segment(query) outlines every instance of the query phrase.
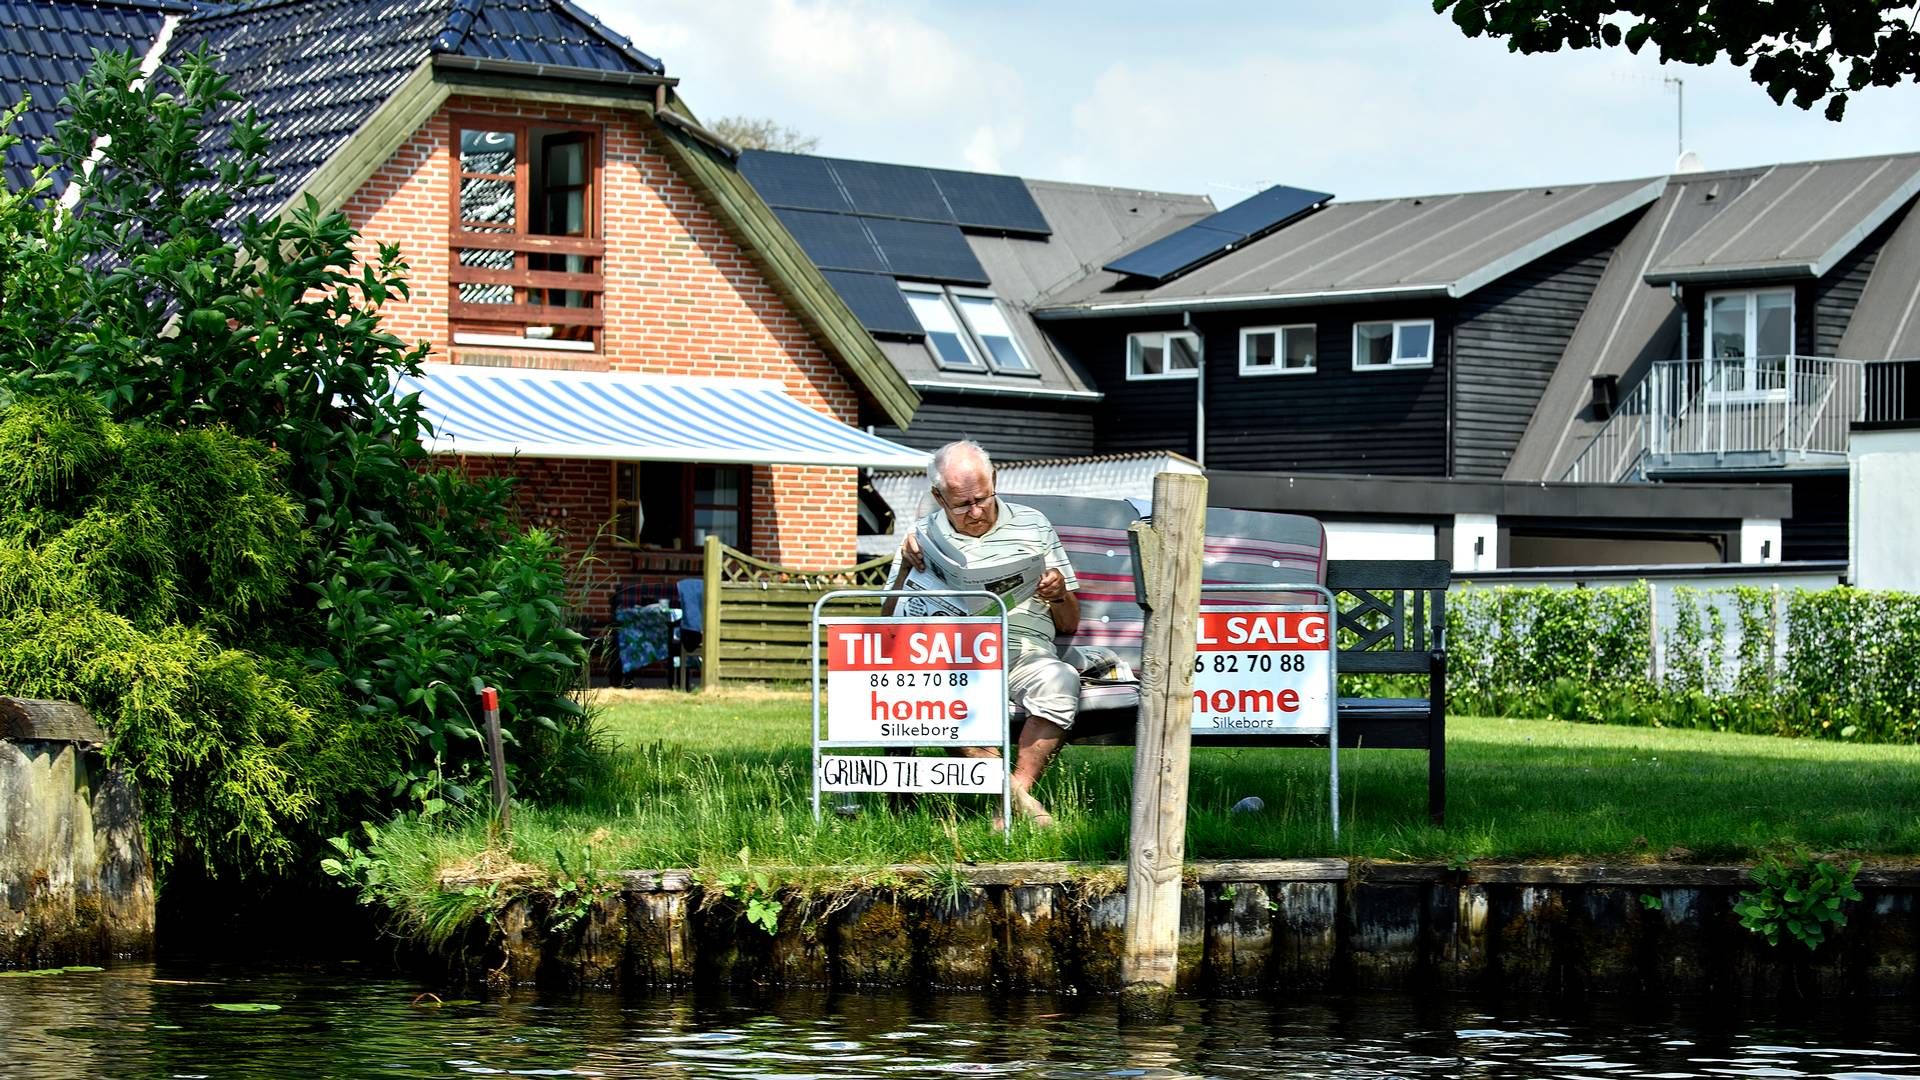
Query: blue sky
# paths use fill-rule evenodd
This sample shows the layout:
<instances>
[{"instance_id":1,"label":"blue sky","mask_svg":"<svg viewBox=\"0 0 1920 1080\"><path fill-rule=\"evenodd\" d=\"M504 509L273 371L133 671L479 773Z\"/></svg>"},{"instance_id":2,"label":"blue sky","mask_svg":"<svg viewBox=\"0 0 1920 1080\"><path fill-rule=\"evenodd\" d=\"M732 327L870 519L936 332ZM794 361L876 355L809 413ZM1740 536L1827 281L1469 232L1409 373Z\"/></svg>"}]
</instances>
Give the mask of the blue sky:
<instances>
[{"instance_id":1,"label":"blue sky","mask_svg":"<svg viewBox=\"0 0 1920 1080\"><path fill-rule=\"evenodd\" d=\"M700 115L763 115L820 138L823 154L1012 173L1032 177L1208 194L1222 206L1273 182L1316 188L1350 199L1660 175L1676 160L1676 93L1662 77L1684 77L1686 145L1712 168L1920 149L1920 86L1873 89L1856 96L1841 124L1771 101L1742 69L1665 66L1619 49L1516 57L1500 42L1466 38L1425 0L1273 0L1267 3L967 0L584 0L591 10L665 62Z\"/></svg>"}]
</instances>

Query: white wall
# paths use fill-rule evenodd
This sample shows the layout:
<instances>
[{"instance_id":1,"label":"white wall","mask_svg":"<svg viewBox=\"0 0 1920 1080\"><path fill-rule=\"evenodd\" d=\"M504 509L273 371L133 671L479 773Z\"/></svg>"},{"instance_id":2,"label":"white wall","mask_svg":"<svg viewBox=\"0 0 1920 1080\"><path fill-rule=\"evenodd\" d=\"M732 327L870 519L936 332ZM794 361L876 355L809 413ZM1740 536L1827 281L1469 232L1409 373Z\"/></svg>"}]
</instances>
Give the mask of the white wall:
<instances>
[{"instance_id":1,"label":"white wall","mask_svg":"<svg viewBox=\"0 0 1920 1080\"><path fill-rule=\"evenodd\" d=\"M1364 559L1429 560L1436 557L1436 532L1433 526L1399 523L1326 521L1327 552L1329 559Z\"/></svg>"},{"instance_id":2,"label":"white wall","mask_svg":"<svg viewBox=\"0 0 1920 1080\"><path fill-rule=\"evenodd\" d=\"M1852 432L1849 445L1850 471L1850 581L1863 588L1920 592L1920 512L1920 429L1894 431Z\"/></svg>"}]
</instances>

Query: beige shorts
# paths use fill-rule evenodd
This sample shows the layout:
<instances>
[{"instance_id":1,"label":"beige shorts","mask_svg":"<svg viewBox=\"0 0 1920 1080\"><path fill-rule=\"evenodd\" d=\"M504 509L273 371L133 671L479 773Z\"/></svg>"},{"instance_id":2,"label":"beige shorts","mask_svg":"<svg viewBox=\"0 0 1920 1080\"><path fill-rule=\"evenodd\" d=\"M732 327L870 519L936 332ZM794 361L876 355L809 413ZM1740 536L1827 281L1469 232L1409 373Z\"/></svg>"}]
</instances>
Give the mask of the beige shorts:
<instances>
[{"instance_id":1,"label":"beige shorts","mask_svg":"<svg viewBox=\"0 0 1920 1080\"><path fill-rule=\"evenodd\" d=\"M1080 678L1078 672L1064 661L1036 652L1014 657L1008 668L1008 694L1010 702L1026 711L1028 715L1045 719L1065 730L1070 730L1074 722L1079 704Z\"/></svg>"}]
</instances>

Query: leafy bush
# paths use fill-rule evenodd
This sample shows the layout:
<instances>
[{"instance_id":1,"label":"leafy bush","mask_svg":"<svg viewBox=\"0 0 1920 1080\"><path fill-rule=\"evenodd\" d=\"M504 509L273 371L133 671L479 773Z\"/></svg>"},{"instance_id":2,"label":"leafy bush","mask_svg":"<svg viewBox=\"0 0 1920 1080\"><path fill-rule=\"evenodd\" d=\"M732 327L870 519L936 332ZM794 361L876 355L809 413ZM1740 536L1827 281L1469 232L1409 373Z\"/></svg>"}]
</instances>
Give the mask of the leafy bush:
<instances>
[{"instance_id":1,"label":"leafy bush","mask_svg":"<svg viewBox=\"0 0 1920 1080\"><path fill-rule=\"evenodd\" d=\"M1641 585L1593 589L1499 588L1464 591L1449 596L1449 707L1456 712L1695 727L1763 734L1852 738L1882 742L1920 742L1920 596L1843 588L1779 592L1748 586L1724 590L1674 589L1671 618L1662 630L1663 669L1656 678L1651 669L1649 589Z\"/></svg>"},{"instance_id":2,"label":"leafy bush","mask_svg":"<svg viewBox=\"0 0 1920 1080\"><path fill-rule=\"evenodd\" d=\"M48 199L45 177L0 199L0 401L42 399L0 422L30 427L29 438L6 432L10 483L0 498L6 531L0 593L25 619L5 637L16 666L0 670L0 690L79 698L102 714L119 754L149 781L149 805L180 845L214 853L229 834L246 836L249 867L278 862L294 841L275 831L295 820L368 807L376 789L402 805L430 807L461 798L485 762L471 697L482 682L500 686L502 728L521 795L537 797L564 784L592 739L585 716L567 694L582 668L582 640L567 627L559 552L551 538L516 526L509 483L435 468L419 441L427 429L417 399L394 394L396 376L417 373L425 351L380 330L380 306L407 295L404 263L390 246L362 258L351 222L308 202L268 220L234 210L265 183L266 132L248 113L224 122L237 101L204 53L142 81L131 54L104 55L67 100L67 116L40 155L83 181L70 213ZM378 746L379 770L343 765L302 734L310 726L362 754ZM225 770L223 815L199 812L198 769ZM221 125L231 151L211 167L197 153ZM33 667L32 657L63 648L62 662ZM278 756L247 756L247 746L286 747Z\"/></svg>"},{"instance_id":3,"label":"leafy bush","mask_svg":"<svg viewBox=\"0 0 1920 1080\"><path fill-rule=\"evenodd\" d=\"M1765 938L1770 946L1778 946L1783 934L1803 944L1811 952L1826 940L1828 924L1838 930L1848 923L1843 904L1863 898L1853 882L1862 864L1856 859L1845 868L1801 853L1790 867L1770 855L1749 872L1756 887L1741 894L1732 907L1744 928Z\"/></svg>"}]
</instances>

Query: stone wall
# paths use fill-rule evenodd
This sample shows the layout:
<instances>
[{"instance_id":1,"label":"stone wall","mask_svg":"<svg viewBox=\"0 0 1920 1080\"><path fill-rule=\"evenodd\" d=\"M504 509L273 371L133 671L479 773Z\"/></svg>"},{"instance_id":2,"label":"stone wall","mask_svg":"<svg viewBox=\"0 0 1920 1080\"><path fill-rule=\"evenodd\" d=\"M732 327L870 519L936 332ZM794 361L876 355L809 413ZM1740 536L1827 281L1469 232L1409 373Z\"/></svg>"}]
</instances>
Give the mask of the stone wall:
<instances>
[{"instance_id":1,"label":"stone wall","mask_svg":"<svg viewBox=\"0 0 1920 1080\"><path fill-rule=\"evenodd\" d=\"M1322 859L1206 864L1191 867L1183 901L1179 974L1182 991L1251 994L1317 988L1368 989L1433 988L1507 992L1895 996L1915 993L1920 870L1865 870L1857 881L1864 899L1848 906L1849 923L1815 953L1792 941L1773 947L1740 926L1731 904L1750 883L1744 867L1651 865L1607 866L1499 865L1467 868ZM439 958L456 977L492 982L656 987L704 983L860 987L926 986L1101 993L1117 992L1126 903L1117 869L1021 863L964 869L964 881L921 880L902 870L901 885L808 902L789 896L774 936L752 926L729 903L708 903L686 873L629 873L607 889L588 917L557 933L546 893L522 892L486 927Z\"/></svg>"},{"instance_id":2,"label":"stone wall","mask_svg":"<svg viewBox=\"0 0 1920 1080\"><path fill-rule=\"evenodd\" d=\"M124 776L105 767L101 750L105 735L83 709L68 704L0 698L0 968L36 968L147 956L152 951L155 901L151 867L146 856L138 795Z\"/></svg>"}]
</instances>

